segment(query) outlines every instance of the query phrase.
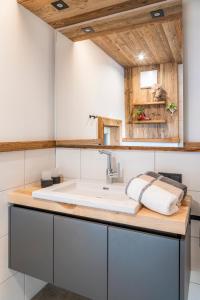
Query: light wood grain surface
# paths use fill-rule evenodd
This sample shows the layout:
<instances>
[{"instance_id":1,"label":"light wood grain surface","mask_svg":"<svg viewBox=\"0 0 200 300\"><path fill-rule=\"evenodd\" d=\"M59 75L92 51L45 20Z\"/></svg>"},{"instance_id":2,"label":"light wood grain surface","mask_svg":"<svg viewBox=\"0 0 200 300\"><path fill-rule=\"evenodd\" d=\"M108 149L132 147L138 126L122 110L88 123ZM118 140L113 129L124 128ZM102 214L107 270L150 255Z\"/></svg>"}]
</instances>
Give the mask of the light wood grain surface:
<instances>
[{"instance_id":1,"label":"light wood grain surface","mask_svg":"<svg viewBox=\"0 0 200 300\"><path fill-rule=\"evenodd\" d=\"M7 152L16 151L33 150L40 149L55 148L56 146L56 141L54 140L44 141L40 140L42 141L26 141L8 142L0 142L0 152Z\"/></svg>"},{"instance_id":2,"label":"light wood grain surface","mask_svg":"<svg viewBox=\"0 0 200 300\"><path fill-rule=\"evenodd\" d=\"M141 26L137 25L134 29L129 29L125 31L117 33L116 31L110 34L92 38L93 43L94 42L116 61L120 64L126 67L156 64L172 62L182 63L182 22L180 17L174 19L174 20L156 22L154 23L150 22ZM145 57L143 61L138 60L138 53L144 53Z\"/></svg>"},{"instance_id":3,"label":"light wood grain surface","mask_svg":"<svg viewBox=\"0 0 200 300\"><path fill-rule=\"evenodd\" d=\"M159 0L103 0L68 0L65 2L68 4L69 8L62 11L57 11L51 4L54 0L18 0L18 4L19 3L45 21L54 28L66 27L75 24L108 16L113 14L120 13L126 11L159 2L161 1Z\"/></svg>"},{"instance_id":4,"label":"light wood grain surface","mask_svg":"<svg viewBox=\"0 0 200 300\"><path fill-rule=\"evenodd\" d=\"M200 152L200 142L186 142L184 147L156 147L134 146L99 145L99 141L97 140L54 140L50 141L46 141L26 142L0 142L0 152L22 151L27 150L45 149L52 148L67 148L98 149L123 150L148 151L164 151L187 152ZM130 138L124 138L123 141L126 142L131 142L134 140ZM140 139L136 141L148 141L153 142L153 139ZM162 142L172 142L171 139L163 139ZM177 139L172 141L180 142Z\"/></svg>"},{"instance_id":5,"label":"light wood grain surface","mask_svg":"<svg viewBox=\"0 0 200 300\"><path fill-rule=\"evenodd\" d=\"M97 209L89 208L81 206L75 205L70 205L56 202L37 199L32 199L32 191L39 189L39 185L32 185L26 188L22 188L15 191L9 193L9 202L13 204L20 205L27 207L39 209L57 213L62 213L73 216L80 217L100 221L107 223L113 223L122 225L127 226L131 226L145 229L161 231L166 233L177 234L185 235L190 213L191 201L191 197L187 196L183 202L182 206L180 208L179 212L171 216L166 216L156 213L145 208L142 208L135 216L122 213L118 213Z\"/></svg>"},{"instance_id":6,"label":"light wood grain surface","mask_svg":"<svg viewBox=\"0 0 200 300\"><path fill-rule=\"evenodd\" d=\"M200 143L196 143L195 147L194 147L192 142L190 147L190 143L187 143L187 145L183 147L175 147L147 146L125 146L119 145L121 146L103 145L89 145L87 144L83 145L78 145L73 143L71 144L63 142L58 141L56 144L57 149L58 148L85 149L93 149L100 150L98 149L117 150L121 150L128 151L126 150L135 151L158 151L177 152L200 152ZM167 138L166 142L171 142ZM153 139L149 141L153 142Z\"/></svg>"},{"instance_id":7,"label":"light wood grain surface","mask_svg":"<svg viewBox=\"0 0 200 300\"><path fill-rule=\"evenodd\" d=\"M171 1L164 1L150 5L147 5L140 8L136 8L132 9L119 13L111 14L106 17L100 18L95 18L90 21L81 22L76 24L59 28L58 30L69 38L74 41L78 41L92 38L97 38L111 35L115 33L119 34L120 33L131 30L136 29L148 23L154 24L162 22L166 22L178 19L181 15L182 10L181 1L177 0L173 0ZM163 9L165 16L161 18L152 19L151 15L151 11L155 11L159 9ZM94 31L89 34L89 35L82 30L85 27L92 27Z\"/></svg>"},{"instance_id":8,"label":"light wood grain surface","mask_svg":"<svg viewBox=\"0 0 200 300\"><path fill-rule=\"evenodd\" d=\"M179 99L178 90L178 67L177 63L164 63L166 64L153 65L128 68L125 69L125 100L126 138L134 140L140 139L144 141L150 139L156 142L161 142L168 139L171 143L179 141L179 111L181 111L182 103ZM158 83L162 85L162 87L166 93L165 103L175 103L178 108L172 117L170 113L166 109L166 105L161 104L159 105L149 105L154 102L151 89L140 89L140 75L142 71L151 71L156 69L158 72ZM136 121L134 114L139 104L142 108L145 102L144 110L145 108L145 114L151 118L151 121Z\"/></svg>"},{"instance_id":9,"label":"light wood grain surface","mask_svg":"<svg viewBox=\"0 0 200 300\"><path fill-rule=\"evenodd\" d=\"M98 143L101 145L105 144L104 143L104 129L105 127L109 127L110 129L110 144L113 145L120 145L122 136L122 120L116 119L107 118L98 116Z\"/></svg>"}]
</instances>

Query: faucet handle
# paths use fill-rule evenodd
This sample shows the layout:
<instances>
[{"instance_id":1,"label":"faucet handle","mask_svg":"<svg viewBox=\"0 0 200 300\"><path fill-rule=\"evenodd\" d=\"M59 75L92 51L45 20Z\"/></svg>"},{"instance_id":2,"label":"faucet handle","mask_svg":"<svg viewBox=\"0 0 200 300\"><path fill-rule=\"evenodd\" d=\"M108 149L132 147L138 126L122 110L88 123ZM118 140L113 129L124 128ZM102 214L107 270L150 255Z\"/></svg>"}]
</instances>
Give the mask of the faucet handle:
<instances>
[{"instance_id":1,"label":"faucet handle","mask_svg":"<svg viewBox=\"0 0 200 300\"><path fill-rule=\"evenodd\" d=\"M104 154L110 156L111 156L111 152L106 150L99 150L99 152L98 150L99 154Z\"/></svg>"},{"instance_id":2,"label":"faucet handle","mask_svg":"<svg viewBox=\"0 0 200 300\"><path fill-rule=\"evenodd\" d=\"M119 172L118 171L108 170L108 176L114 178L118 178L119 176Z\"/></svg>"}]
</instances>

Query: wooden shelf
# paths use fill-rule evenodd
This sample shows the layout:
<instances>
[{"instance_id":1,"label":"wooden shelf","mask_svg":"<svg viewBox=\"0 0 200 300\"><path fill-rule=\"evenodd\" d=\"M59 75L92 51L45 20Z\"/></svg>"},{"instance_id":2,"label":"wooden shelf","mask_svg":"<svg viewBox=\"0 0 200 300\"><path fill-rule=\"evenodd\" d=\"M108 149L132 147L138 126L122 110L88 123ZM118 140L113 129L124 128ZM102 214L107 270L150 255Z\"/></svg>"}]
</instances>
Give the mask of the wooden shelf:
<instances>
[{"instance_id":1,"label":"wooden shelf","mask_svg":"<svg viewBox=\"0 0 200 300\"><path fill-rule=\"evenodd\" d=\"M156 102L151 102L137 103L133 103L134 106L145 106L156 105L154 106L159 105L165 105L166 103L166 101L160 101Z\"/></svg>"},{"instance_id":2,"label":"wooden shelf","mask_svg":"<svg viewBox=\"0 0 200 300\"><path fill-rule=\"evenodd\" d=\"M178 137L174 137L170 138L124 138L123 137L122 142L143 142L160 143L178 143L180 142L180 138Z\"/></svg>"},{"instance_id":3,"label":"wooden shelf","mask_svg":"<svg viewBox=\"0 0 200 300\"><path fill-rule=\"evenodd\" d=\"M133 121L133 124L162 124L166 123L166 120L151 120L147 121Z\"/></svg>"}]
</instances>

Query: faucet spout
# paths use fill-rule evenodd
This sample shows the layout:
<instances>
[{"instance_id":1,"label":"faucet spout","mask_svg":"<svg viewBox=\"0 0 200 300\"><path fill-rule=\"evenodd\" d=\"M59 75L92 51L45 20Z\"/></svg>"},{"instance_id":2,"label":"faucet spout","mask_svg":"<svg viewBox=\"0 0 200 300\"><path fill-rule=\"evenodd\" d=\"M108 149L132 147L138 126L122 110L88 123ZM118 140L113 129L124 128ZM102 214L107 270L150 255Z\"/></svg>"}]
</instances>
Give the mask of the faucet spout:
<instances>
[{"instance_id":1,"label":"faucet spout","mask_svg":"<svg viewBox=\"0 0 200 300\"><path fill-rule=\"evenodd\" d=\"M99 153L102 154L106 155L107 157L107 173L112 170L112 153L109 151L104 150L100 150Z\"/></svg>"},{"instance_id":2,"label":"faucet spout","mask_svg":"<svg viewBox=\"0 0 200 300\"><path fill-rule=\"evenodd\" d=\"M112 166L112 153L109 151L104 150L100 150L99 153L102 154L106 155L107 157L107 161L106 178L106 182L109 184L113 183L114 179L114 178L118 178L119 177L119 173L118 172L114 172Z\"/></svg>"}]
</instances>

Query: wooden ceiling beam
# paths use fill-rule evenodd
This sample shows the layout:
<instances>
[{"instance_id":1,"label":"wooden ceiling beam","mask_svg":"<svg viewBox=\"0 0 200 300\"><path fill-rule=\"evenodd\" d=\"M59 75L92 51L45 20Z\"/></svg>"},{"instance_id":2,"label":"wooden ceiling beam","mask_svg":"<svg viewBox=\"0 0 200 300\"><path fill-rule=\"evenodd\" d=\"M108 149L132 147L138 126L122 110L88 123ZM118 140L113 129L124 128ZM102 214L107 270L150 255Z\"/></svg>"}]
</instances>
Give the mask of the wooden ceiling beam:
<instances>
[{"instance_id":1,"label":"wooden ceiling beam","mask_svg":"<svg viewBox=\"0 0 200 300\"><path fill-rule=\"evenodd\" d=\"M165 17L161 19L150 19L148 18L144 19L137 23L137 21L138 20L134 19L134 23L126 26L124 24L124 26L113 29L102 30L102 31L92 33L88 35L84 34L79 36L77 35L70 36L64 32L61 31L61 32L74 42L76 42L90 39L91 40L98 37L102 37L113 34L114 33L119 33L127 31L132 30L146 26L146 24L159 24L157 23L163 24L174 20L181 19L182 17L182 13L178 13L173 15Z\"/></svg>"},{"instance_id":2,"label":"wooden ceiling beam","mask_svg":"<svg viewBox=\"0 0 200 300\"><path fill-rule=\"evenodd\" d=\"M134 9L161 2L161 0L131 0L124 2L113 5L106 7L93 11L83 14L74 16L69 18L67 17L61 19L57 21L51 22L48 23L54 28L57 29L84 22L89 21L95 20L100 18L109 16L115 14L128 11ZM166 1L168 0L164 0L162 1Z\"/></svg>"},{"instance_id":3,"label":"wooden ceiling beam","mask_svg":"<svg viewBox=\"0 0 200 300\"><path fill-rule=\"evenodd\" d=\"M108 35L113 33L117 33L133 29L139 26L143 26L148 23L152 23L151 24L159 22L162 23L170 21L168 20L173 20L182 16L182 9L181 0L170 0L158 4L150 5L146 7L141 8L125 12L104 18L88 22L84 22L80 24L68 26L63 28L57 29L62 33L70 39L75 42L102 36ZM164 9L165 13L165 16L157 19L152 19L151 12L152 10L156 10L159 9ZM83 32L82 28L91 27L94 29L94 32L88 33Z\"/></svg>"}]
</instances>

